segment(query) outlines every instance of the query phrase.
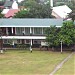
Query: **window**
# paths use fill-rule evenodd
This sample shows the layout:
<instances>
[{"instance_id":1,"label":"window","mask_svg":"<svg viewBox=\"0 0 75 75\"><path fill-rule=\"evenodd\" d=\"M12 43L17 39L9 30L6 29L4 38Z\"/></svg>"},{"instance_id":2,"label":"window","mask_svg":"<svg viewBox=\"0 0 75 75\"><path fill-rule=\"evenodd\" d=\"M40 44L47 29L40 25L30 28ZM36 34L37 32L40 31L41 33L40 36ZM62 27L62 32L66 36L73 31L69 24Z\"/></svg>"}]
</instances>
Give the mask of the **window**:
<instances>
[{"instance_id":1,"label":"window","mask_svg":"<svg viewBox=\"0 0 75 75\"><path fill-rule=\"evenodd\" d=\"M17 41L18 44L21 44L21 40L19 38Z\"/></svg>"},{"instance_id":2,"label":"window","mask_svg":"<svg viewBox=\"0 0 75 75\"><path fill-rule=\"evenodd\" d=\"M25 34L30 34L30 28L26 27L25 30Z\"/></svg>"},{"instance_id":3,"label":"window","mask_svg":"<svg viewBox=\"0 0 75 75\"><path fill-rule=\"evenodd\" d=\"M46 28L43 28L43 34L46 34Z\"/></svg>"},{"instance_id":4,"label":"window","mask_svg":"<svg viewBox=\"0 0 75 75\"><path fill-rule=\"evenodd\" d=\"M34 28L34 34L42 34L42 28Z\"/></svg>"},{"instance_id":5,"label":"window","mask_svg":"<svg viewBox=\"0 0 75 75\"><path fill-rule=\"evenodd\" d=\"M20 27L17 27L16 30L16 34L19 35L23 35L24 28Z\"/></svg>"},{"instance_id":6,"label":"window","mask_svg":"<svg viewBox=\"0 0 75 75\"><path fill-rule=\"evenodd\" d=\"M26 45L27 44L30 44L30 40L25 40Z\"/></svg>"},{"instance_id":7,"label":"window","mask_svg":"<svg viewBox=\"0 0 75 75\"><path fill-rule=\"evenodd\" d=\"M2 43L7 44L8 42L8 40L6 39L2 41L4 42Z\"/></svg>"},{"instance_id":8,"label":"window","mask_svg":"<svg viewBox=\"0 0 75 75\"><path fill-rule=\"evenodd\" d=\"M33 44L41 44L41 40L33 40Z\"/></svg>"},{"instance_id":9,"label":"window","mask_svg":"<svg viewBox=\"0 0 75 75\"><path fill-rule=\"evenodd\" d=\"M12 40L10 39L7 40L6 38L4 41L3 39L3 43L6 44L11 44L12 46Z\"/></svg>"}]
</instances>

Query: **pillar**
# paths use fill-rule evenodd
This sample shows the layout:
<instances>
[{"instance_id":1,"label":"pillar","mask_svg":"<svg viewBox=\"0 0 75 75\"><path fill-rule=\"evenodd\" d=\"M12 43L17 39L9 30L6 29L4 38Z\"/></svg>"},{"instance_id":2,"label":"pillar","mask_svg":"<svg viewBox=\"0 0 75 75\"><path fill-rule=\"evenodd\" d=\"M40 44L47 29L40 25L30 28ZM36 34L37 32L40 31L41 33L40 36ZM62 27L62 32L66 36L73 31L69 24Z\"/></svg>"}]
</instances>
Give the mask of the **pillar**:
<instances>
[{"instance_id":1,"label":"pillar","mask_svg":"<svg viewBox=\"0 0 75 75\"><path fill-rule=\"evenodd\" d=\"M30 51L32 54L32 38L30 41Z\"/></svg>"},{"instance_id":2,"label":"pillar","mask_svg":"<svg viewBox=\"0 0 75 75\"><path fill-rule=\"evenodd\" d=\"M50 0L50 6L53 7L53 0Z\"/></svg>"},{"instance_id":3,"label":"pillar","mask_svg":"<svg viewBox=\"0 0 75 75\"><path fill-rule=\"evenodd\" d=\"M6 28L6 33L8 36L8 28Z\"/></svg>"},{"instance_id":4,"label":"pillar","mask_svg":"<svg viewBox=\"0 0 75 75\"><path fill-rule=\"evenodd\" d=\"M13 34L13 26L12 28L12 36Z\"/></svg>"},{"instance_id":5,"label":"pillar","mask_svg":"<svg viewBox=\"0 0 75 75\"><path fill-rule=\"evenodd\" d=\"M30 44L32 47L32 40L31 38Z\"/></svg>"},{"instance_id":6,"label":"pillar","mask_svg":"<svg viewBox=\"0 0 75 75\"><path fill-rule=\"evenodd\" d=\"M30 28L30 35L32 33L31 26Z\"/></svg>"}]
</instances>

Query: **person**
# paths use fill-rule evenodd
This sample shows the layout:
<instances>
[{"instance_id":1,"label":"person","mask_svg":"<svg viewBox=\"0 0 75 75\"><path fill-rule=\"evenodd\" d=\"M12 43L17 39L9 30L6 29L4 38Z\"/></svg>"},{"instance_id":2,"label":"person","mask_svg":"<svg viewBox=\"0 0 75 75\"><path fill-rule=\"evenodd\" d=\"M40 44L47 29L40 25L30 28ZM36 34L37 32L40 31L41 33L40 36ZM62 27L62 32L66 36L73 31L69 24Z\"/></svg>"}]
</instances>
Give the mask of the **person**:
<instances>
[{"instance_id":1,"label":"person","mask_svg":"<svg viewBox=\"0 0 75 75\"><path fill-rule=\"evenodd\" d=\"M22 31L23 37L24 35L24 31Z\"/></svg>"}]
</instances>

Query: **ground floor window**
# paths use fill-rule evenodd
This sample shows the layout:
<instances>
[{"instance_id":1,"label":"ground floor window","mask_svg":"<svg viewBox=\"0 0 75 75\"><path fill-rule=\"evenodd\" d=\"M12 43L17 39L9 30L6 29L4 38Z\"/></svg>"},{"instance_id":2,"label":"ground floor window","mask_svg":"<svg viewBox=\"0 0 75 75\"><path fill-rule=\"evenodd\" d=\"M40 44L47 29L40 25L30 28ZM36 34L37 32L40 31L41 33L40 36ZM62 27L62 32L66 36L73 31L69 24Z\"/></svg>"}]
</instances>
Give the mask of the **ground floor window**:
<instances>
[{"instance_id":1,"label":"ground floor window","mask_svg":"<svg viewBox=\"0 0 75 75\"><path fill-rule=\"evenodd\" d=\"M4 44L8 44L12 45L12 39L4 39L3 42Z\"/></svg>"},{"instance_id":2,"label":"ground floor window","mask_svg":"<svg viewBox=\"0 0 75 75\"><path fill-rule=\"evenodd\" d=\"M41 40L33 40L33 44L41 44Z\"/></svg>"},{"instance_id":3,"label":"ground floor window","mask_svg":"<svg viewBox=\"0 0 75 75\"><path fill-rule=\"evenodd\" d=\"M31 40L29 39L14 39L16 40L10 39L4 39L3 42L3 44L8 44L12 45L14 40L15 45L16 44L22 44L22 43L26 44L30 44L31 42ZM42 42L45 40L40 40L36 39L38 40L34 39L32 40L32 44L36 44L34 45L39 44L41 45L41 41Z\"/></svg>"},{"instance_id":4,"label":"ground floor window","mask_svg":"<svg viewBox=\"0 0 75 75\"><path fill-rule=\"evenodd\" d=\"M25 44L30 44L30 40L28 39L29 40L25 40Z\"/></svg>"},{"instance_id":5,"label":"ground floor window","mask_svg":"<svg viewBox=\"0 0 75 75\"><path fill-rule=\"evenodd\" d=\"M6 39L2 41L4 42L2 43L7 44L8 42L8 40Z\"/></svg>"},{"instance_id":6,"label":"ground floor window","mask_svg":"<svg viewBox=\"0 0 75 75\"><path fill-rule=\"evenodd\" d=\"M21 40L19 38L17 41L17 44L21 44Z\"/></svg>"}]
</instances>

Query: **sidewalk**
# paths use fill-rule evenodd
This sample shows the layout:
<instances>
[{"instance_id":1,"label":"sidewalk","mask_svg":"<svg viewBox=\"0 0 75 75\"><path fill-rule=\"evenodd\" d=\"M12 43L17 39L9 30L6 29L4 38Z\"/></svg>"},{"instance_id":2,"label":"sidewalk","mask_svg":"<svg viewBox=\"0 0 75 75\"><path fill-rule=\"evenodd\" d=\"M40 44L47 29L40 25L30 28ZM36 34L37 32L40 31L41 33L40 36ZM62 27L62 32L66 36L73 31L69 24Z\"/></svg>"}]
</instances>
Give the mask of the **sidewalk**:
<instances>
[{"instance_id":1,"label":"sidewalk","mask_svg":"<svg viewBox=\"0 0 75 75\"><path fill-rule=\"evenodd\" d=\"M49 75L54 75L55 72L60 69L67 60L69 60L69 59L75 52L72 52L69 56L64 59L61 63L59 63Z\"/></svg>"}]
</instances>

